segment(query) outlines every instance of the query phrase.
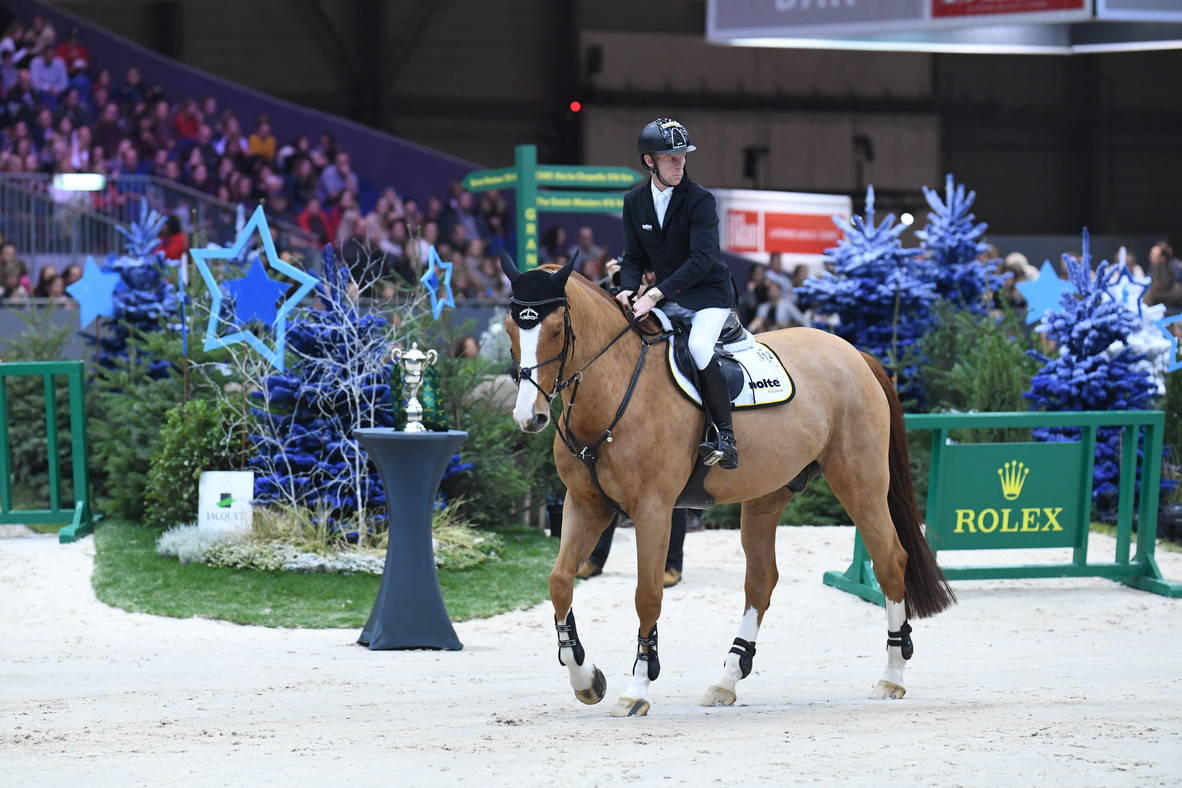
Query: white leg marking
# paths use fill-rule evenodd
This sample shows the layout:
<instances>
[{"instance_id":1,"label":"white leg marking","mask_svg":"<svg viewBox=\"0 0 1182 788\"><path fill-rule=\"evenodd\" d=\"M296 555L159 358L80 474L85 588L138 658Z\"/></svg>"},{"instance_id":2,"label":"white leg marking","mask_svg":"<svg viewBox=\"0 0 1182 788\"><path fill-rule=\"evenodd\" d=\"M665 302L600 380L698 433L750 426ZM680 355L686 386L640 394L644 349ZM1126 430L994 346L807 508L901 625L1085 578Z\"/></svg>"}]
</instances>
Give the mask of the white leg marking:
<instances>
[{"instance_id":1,"label":"white leg marking","mask_svg":"<svg viewBox=\"0 0 1182 788\"><path fill-rule=\"evenodd\" d=\"M652 682L648 679L647 672L647 663L642 661L637 663L634 673L630 682L624 693L625 697L635 700L640 700L647 699L647 694Z\"/></svg>"},{"instance_id":2,"label":"white leg marking","mask_svg":"<svg viewBox=\"0 0 1182 788\"><path fill-rule=\"evenodd\" d=\"M706 694L701 701L701 705L709 706L733 704L735 699L735 686L742 677L742 670L740 664L740 656L728 652L725 659L721 678L707 690ZM753 607L749 607L745 612L741 621L737 637L753 643L757 640L759 628L757 610Z\"/></svg>"},{"instance_id":3,"label":"white leg marking","mask_svg":"<svg viewBox=\"0 0 1182 788\"><path fill-rule=\"evenodd\" d=\"M882 679L903 687L903 675L906 662L903 658L901 646L887 646L887 665ZM905 602L893 602L888 599L885 600L888 625L888 631L898 632L906 620Z\"/></svg>"},{"instance_id":4,"label":"white leg marking","mask_svg":"<svg viewBox=\"0 0 1182 788\"><path fill-rule=\"evenodd\" d=\"M883 676L873 689L869 698L874 699L898 699L904 697L906 692L903 682L903 674L906 662L902 657L902 646L891 646L887 645L887 663ZM888 631L897 632L901 629L906 621L905 602L893 602L887 599L885 603L888 625Z\"/></svg>"},{"instance_id":5,"label":"white leg marking","mask_svg":"<svg viewBox=\"0 0 1182 788\"><path fill-rule=\"evenodd\" d=\"M523 381L519 382L519 389L513 413L514 418L519 427L523 429L532 423L535 404L539 395L539 389L532 383ZM520 365L527 368L534 367L537 363L537 347L541 328L540 324L533 328L520 331L519 342L521 356ZM536 375L538 371L534 370L530 373Z\"/></svg>"},{"instance_id":6,"label":"white leg marking","mask_svg":"<svg viewBox=\"0 0 1182 788\"><path fill-rule=\"evenodd\" d=\"M572 688L577 691L583 691L591 688L594 675L594 665L584 657L584 663L581 667L576 663L573 648L560 648L560 660L567 668Z\"/></svg>"}]
</instances>

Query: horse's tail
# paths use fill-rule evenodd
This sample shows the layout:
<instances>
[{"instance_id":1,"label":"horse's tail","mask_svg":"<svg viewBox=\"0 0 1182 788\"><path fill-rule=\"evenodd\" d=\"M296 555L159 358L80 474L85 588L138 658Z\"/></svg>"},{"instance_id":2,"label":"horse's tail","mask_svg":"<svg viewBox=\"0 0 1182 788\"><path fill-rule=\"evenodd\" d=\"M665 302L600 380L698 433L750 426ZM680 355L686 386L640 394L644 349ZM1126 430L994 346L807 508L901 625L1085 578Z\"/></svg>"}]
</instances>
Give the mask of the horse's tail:
<instances>
[{"instance_id":1,"label":"horse's tail","mask_svg":"<svg viewBox=\"0 0 1182 788\"><path fill-rule=\"evenodd\" d=\"M881 363L871 355L862 353L887 397L890 416L888 509L901 544L908 556L904 578L908 617L919 618L932 616L955 604L956 598L937 562L922 529L911 477L910 461L901 405L894 386Z\"/></svg>"}]
</instances>

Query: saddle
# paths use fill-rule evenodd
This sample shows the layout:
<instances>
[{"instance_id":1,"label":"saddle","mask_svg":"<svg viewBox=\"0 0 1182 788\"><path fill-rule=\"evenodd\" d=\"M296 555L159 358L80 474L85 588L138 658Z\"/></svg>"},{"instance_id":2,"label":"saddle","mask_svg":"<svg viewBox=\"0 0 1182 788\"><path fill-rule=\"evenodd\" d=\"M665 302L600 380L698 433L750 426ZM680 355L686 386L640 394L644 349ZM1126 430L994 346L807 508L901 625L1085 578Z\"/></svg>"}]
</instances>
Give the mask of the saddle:
<instances>
[{"instance_id":1,"label":"saddle","mask_svg":"<svg viewBox=\"0 0 1182 788\"><path fill-rule=\"evenodd\" d=\"M791 400L795 393L794 382L774 351L756 340L741 324L733 311L728 317L715 348L732 402L732 409L738 410L768 407L783 404ZM699 408L703 407L698 385L698 372L688 348L688 333L694 312L668 302L663 308L651 310L664 330L673 332L668 351L668 362L671 374L679 391Z\"/></svg>"}]
</instances>

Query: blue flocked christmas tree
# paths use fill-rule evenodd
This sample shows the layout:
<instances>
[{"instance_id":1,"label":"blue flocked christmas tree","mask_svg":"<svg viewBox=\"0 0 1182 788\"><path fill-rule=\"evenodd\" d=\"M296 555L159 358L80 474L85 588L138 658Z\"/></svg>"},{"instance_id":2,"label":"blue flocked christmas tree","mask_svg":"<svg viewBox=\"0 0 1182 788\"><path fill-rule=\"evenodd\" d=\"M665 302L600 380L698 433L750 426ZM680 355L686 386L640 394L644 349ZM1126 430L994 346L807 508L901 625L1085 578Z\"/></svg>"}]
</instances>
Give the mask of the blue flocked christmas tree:
<instances>
[{"instance_id":1,"label":"blue flocked christmas tree","mask_svg":"<svg viewBox=\"0 0 1182 788\"><path fill-rule=\"evenodd\" d=\"M251 438L255 451L248 464L256 471L255 494L257 503L286 503L326 514L329 522L351 539L358 537L354 528L371 529L384 518L386 499L381 479L352 434L356 428L396 426L389 356L390 340L387 320L360 308L350 293L351 278L347 267L336 262L331 246L325 246L323 279L317 287L318 307L298 311L287 331L288 353L295 358L285 372L269 374L264 380L264 391L251 394L256 428ZM469 469L456 454L452 459L444 478Z\"/></svg>"},{"instance_id":2,"label":"blue flocked christmas tree","mask_svg":"<svg viewBox=\"0 0 1182 788\"><path fill-rule=\"evenodd\" d=\"M256 471L255 494L258 503L293 503L309 510L323 509L335 524L344 524L359 515L364 520L377 517L386 500L381 482L351 433L357 427L393 427L394 421L389 382L390 364L382 360L388 350L387 321L373 314L362 314L348 294L349 270L335 262L331 245L325 248L324 276L317 289L322 308L301 310L287 329L288 351L298 359L286 371L268 375L264 381L266 392L254 392L252 414L259 426L251 438L256 450L248 464Z\"/></svg>"},{"instance_id":3,"label":"blue flocked christmas tree","mask_svg":"<svg viewBox=\"0 0 1182 788\"><path fill-rule=\"evenodd\" d=\"M921 248L936 267L936 292L956 308L981 313L986 309L981 295L1001 287L1001 280L990 273L992 266L979 264L976 257L988 248L980 239L987 227L985 223L974 224L975 217L971 210L976 194L955 183L952 174L947 174L944 199L934 188L922 187L930 209L926 227L916 233L921 242Z\"/></svg>"},{"instance_id":4,"label":"blue flocked christmas tree","mask_svg":"<svg viewBox=\"0 0 1182 788\"><path fill-rule=\"evenodd\" d=\"M921 360L916 350L919 341L934 322L932 307L937 297L934 283L937 277L934 265L921 257L919 250L904 248L899 236L906 228L891 213L876 225L874 215L874 192L871 186L867 191L865 216L853 216L849 222L834 216L834 222L846 234L837 247L826 250L826 258L834 264L832 271L810 278L797 291L801 304L822 314L836 315L840 321L832 330L859 348L873 355L897 373L901 394L906 398L923 402L916 369Z\"/></svg>"},{"instance_id":5,"label":"blue flocked christmas tree","mask_svg":"<svg viewBox=\"0 0 1182 788\"><path fill-rule=\"evenodd\" d=\"M1122 274L1122 266L1103 262L1092 272L1089 237L1084 229L1081 259L1063 255L1074 290L1062 294L1059 308L1048 312L1039 329L1058 347L1059 355L1052 359L1030 350L1045 366L1032 378L1031 389L1025 395L1036 407L1052 411L1116 411L1148 408L1156 386L1142 364L1144 357L1128 345L1129 337L1141 327L1137 315L1112 296L1113 286ZM1098 433L1093 493L1094 502L1102 515L1109 516L1114 511L1119 487L1119 456L1121 427L1099 429ZM1078 440L1079 429L1048 427L1034 430L1035 439L1050 441Z\"/></svg>"},{"instance_id":6,"label":"blue flocked christmas tree","mask_svg":"<svg viewBox=\"0 0 1182 788\"><path fill-rule=\"evenodd\" d=\"M105 267L120 274L122 284L113 293L114 319L109 323L110 328L101 335L98 361L106 365L127 355L127 339L131 330L149 332L163 330L167 321L174 320L178 309L177 289L166 276L169 265L158 251L160 231L166 218L148 207L147 200L142 200L139 219L126 228L116 228L127 240L124 255L117 258L111 254ZM169 363L158 359L150 363L152 375L164 375Z\"/></svg>"}]
</instances>

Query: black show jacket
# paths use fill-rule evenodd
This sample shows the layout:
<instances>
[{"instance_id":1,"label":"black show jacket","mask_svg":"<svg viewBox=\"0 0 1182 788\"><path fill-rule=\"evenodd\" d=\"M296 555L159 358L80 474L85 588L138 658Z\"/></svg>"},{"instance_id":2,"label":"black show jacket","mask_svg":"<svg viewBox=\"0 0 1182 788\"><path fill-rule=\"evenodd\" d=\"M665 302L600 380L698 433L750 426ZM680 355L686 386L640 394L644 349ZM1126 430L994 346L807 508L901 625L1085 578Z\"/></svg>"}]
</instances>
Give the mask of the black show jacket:
<instances>
[{"instance_id":1,"label":"black show jacket","mask_svg":"<svg viewBox=\"0 0 1182 788\"><path fill-rule=\"evenodd\" d=\"M654 271L657 285L665 298L689 309L698 310L710 307L734 308L736 300L729 269L722 257L719 244L718 221L715 198L710 191L693 182L687 176L674 188L666 213L663 227L658 223L649 179L625 194L623 213L625 245L620 274L621 288L637 292L644 271Z\"/></svg>"}]
</instances>

